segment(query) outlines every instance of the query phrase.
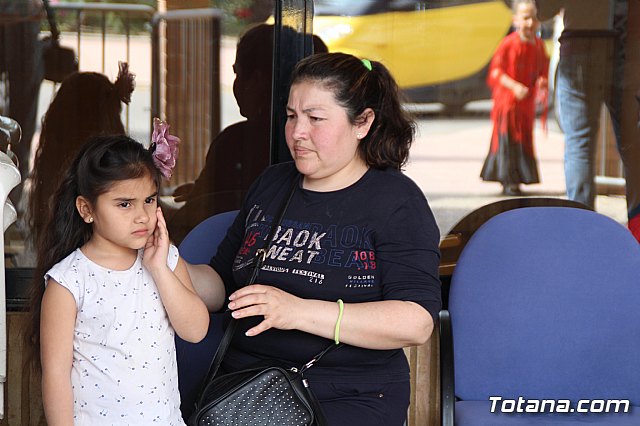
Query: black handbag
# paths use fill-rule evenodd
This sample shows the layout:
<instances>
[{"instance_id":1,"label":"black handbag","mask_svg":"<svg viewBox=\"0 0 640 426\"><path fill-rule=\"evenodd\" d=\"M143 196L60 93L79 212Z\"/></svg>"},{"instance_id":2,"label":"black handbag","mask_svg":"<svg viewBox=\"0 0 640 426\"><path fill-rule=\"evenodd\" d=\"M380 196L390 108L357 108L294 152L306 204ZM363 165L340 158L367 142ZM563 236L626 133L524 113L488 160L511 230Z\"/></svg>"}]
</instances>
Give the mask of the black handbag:
<instances>
[{"instance_id":1,"label":"black handbag","mask_svg":"<svg viewBox=\"0 0 640 426\"><path fill-rule=\"evenodd\" d=\"M62 82L67 76L74 72L78 71L78 60L75 52L73 49L61 46L59 42L59 38L60 34L56 23L55 14L50 5L48 0L43 0L48 22L50 27L51 35L43 39L44 78L51 81L58 83Z\"/></svg>"},{"instance_id":2,"label":"black handbag","mask_svg":"<svg viewBox=\"0 0 640 426\"><path fill-rule=\"evenodd\" d=\"M289 366L277 361L264 361L240 371L216 376L229 345L237 328L238 321L232 318L225 332L211 364L200 393L196 400L195 410L188 420L189 426L221 426L225 425L242 426L325 426L326 422L318 402L311 390L303 373L328 352L340 346L333 343L303 366ZM269 247L299 180L294 178L294 184L272 227L264 249L258 250L251 276L245 285L253 284L264 261Z\"/></svg>"},{"instance_id":3,"label":"black handbag","mask_svg":"<svg viewBox=\"0 0 640 426\"><path fill-rule=\"evenodd\" d=\"M244 426L326 426L326 421L316 398L303 374L309 368L327 352L338 346L332 344L308 363L300 368L283 365L277 361L266 361L240 371L213 377L208 375L201 395L196 402L196 409L189 421L189 426L221 426L225 425Z\"/></svg>"}]
</instances>

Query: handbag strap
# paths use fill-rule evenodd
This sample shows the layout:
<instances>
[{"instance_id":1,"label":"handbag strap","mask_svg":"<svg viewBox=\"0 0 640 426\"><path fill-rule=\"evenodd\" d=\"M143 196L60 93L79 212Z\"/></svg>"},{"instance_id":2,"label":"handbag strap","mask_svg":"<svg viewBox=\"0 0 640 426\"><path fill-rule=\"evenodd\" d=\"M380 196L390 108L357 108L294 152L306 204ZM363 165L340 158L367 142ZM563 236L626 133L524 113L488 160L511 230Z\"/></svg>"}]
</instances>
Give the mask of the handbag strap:
<instances>
[{"instance_id":1,"label":"handbag strap","mask_svg":"<svg viewBox=\"0 0 640 426\"><path fill-rule=\"evenodd\" d=\"M60 33L56 22L55 13L48 0L42 0L47 17L47 19L50 29L51 35L51 39L55 41L59 40Z\"/></svg>"},{"instance_id":2,"label":"handbag strap","mask_svg":"<svg viewBox=\"0 0 640 426\"><path fill-rule=\"evenodd\" d=\"M250 276L244 286L250 285L254 283L261 268L266 258L267 253L270 247L292 197L299 184L301 176L299 173L294 179L292 185L288 194L280 208L266 241L264 248L257 250L256 254L254 267ZM217 373L237 328L238 321L232 317L227 327L209 367L209 369L199 393L198 397L195 401L200 401L203 392L206 385Z\"/></svg>"}]
</instances>

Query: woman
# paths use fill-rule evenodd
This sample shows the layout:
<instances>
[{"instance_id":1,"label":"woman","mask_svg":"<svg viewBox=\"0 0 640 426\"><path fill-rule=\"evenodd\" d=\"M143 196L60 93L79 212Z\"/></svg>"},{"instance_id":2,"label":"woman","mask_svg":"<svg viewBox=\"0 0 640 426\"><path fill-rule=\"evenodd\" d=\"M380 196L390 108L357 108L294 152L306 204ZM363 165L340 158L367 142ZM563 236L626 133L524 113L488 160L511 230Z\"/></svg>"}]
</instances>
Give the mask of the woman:
<instances>
[{"instance_id":1,"label":"woman","mask_svg":"<svg viewBox=\"0 0 640 426\"><path fill-rule=\"evenodd\" d=\"M409 401L409 368L401 347L423 344L429 339L440 304L438 228L421 189L399 171L407 159L415 128L401 107L396 83L382 64L339 53L317 54L301 61L294 70L287 110L286 141L295 162L278 164L267 169L253 185L238 216L210 265L188 266L196 289L212 312L228 307L241 323L223 364L224 371L235 371L263 359L278 359L302 365L334 340L346 344L327 355L305 374L322 406L329 425L403 425ZM250 273L256 251L264 247L269 228L295 179L301 176L255 285L241 287Z\"/></svg>"}]
</instances>

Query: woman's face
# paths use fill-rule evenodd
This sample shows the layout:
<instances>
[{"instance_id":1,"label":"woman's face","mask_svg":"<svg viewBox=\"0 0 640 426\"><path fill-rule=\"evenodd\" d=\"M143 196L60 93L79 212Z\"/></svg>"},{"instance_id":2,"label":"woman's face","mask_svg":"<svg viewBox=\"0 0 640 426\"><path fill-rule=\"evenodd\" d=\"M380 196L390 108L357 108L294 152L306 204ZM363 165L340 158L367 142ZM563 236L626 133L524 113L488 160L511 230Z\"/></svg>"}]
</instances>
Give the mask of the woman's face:
<instances>
[{"instance_id":1,"label":"woman's face","mask_svg":"<svg viewBox=\"0 0 640 426\"><path fill-rule=\"evenodd\" d=\"M304 176L304 187L311 190L326 191L341 189L354 183L367 171L367 164L359 157L358 146L361 139L365 137L373 120L373 111L368 109L365 113L367 119L360 124L351 124L344 108L337 103L331 91L316 82L303 81L292 85L287 106L287 120L285 128L286 141L297 168Z\"/></svg>"}]
</instances>

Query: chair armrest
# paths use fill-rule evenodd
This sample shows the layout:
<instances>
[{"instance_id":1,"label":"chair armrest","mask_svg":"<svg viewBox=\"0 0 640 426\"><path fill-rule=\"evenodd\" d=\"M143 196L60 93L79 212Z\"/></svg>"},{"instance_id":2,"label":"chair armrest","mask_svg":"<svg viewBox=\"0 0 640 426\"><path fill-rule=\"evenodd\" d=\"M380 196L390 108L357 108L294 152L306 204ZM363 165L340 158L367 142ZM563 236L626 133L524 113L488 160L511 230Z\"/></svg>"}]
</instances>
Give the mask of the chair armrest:
<instances>
[{"instance_id":1,"label":"chair armrest","mask_svg":"<svg viewBox=\"0 0 640 426\"><path fill-rule=\"evenodd\" d=\"M439 315L440 345L440 380L441 410L441 424L444 426L453 426L455 418L455 402L453 348L452 332L450 315L447 310L440 310Z\"/></svg>"}]
</instances>

